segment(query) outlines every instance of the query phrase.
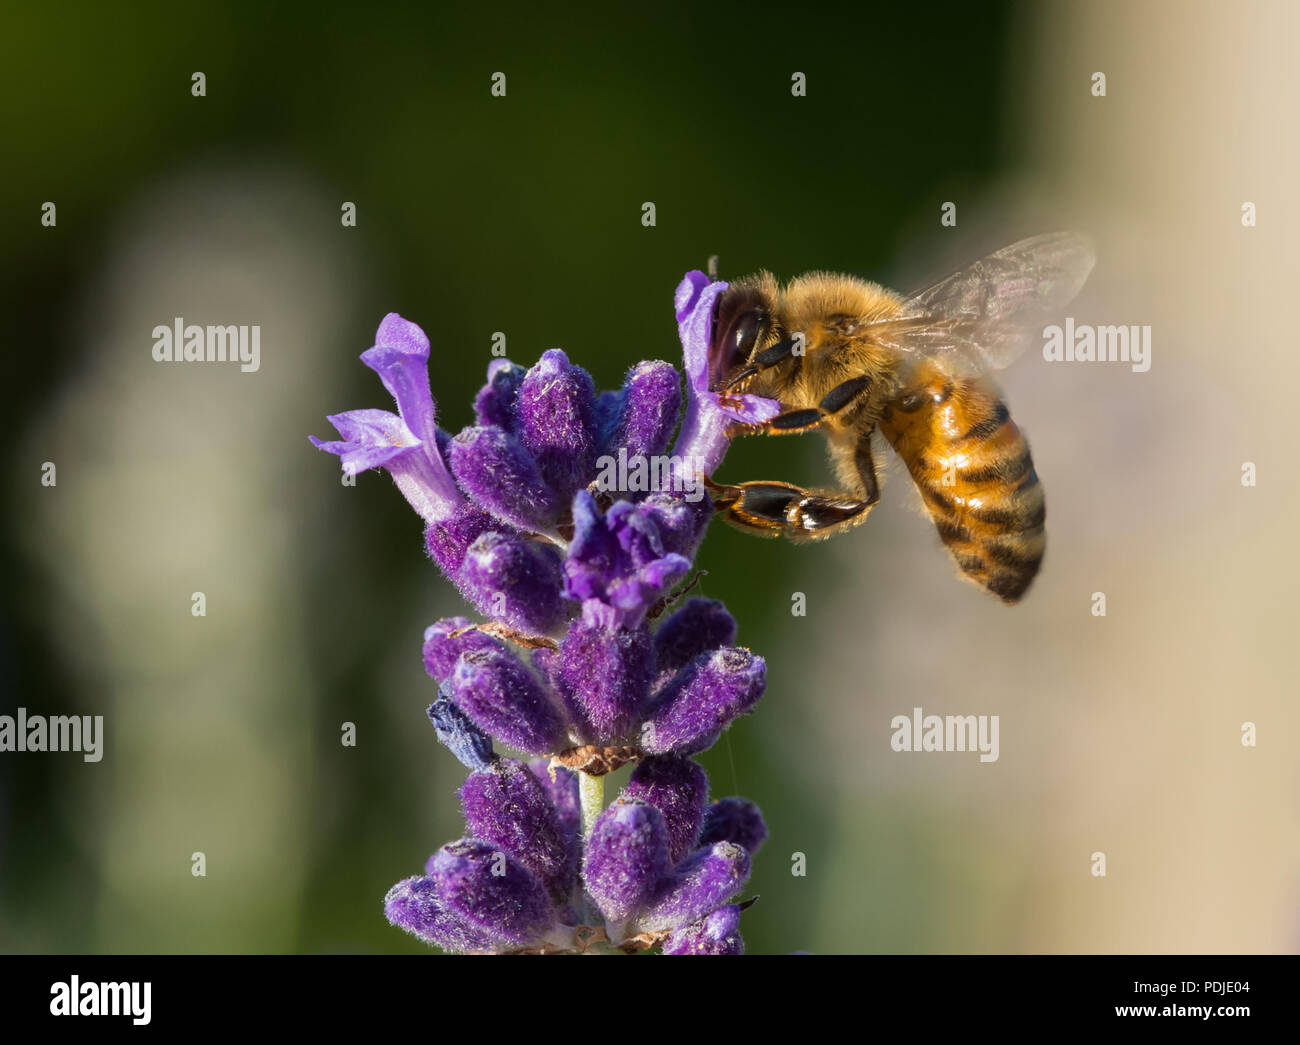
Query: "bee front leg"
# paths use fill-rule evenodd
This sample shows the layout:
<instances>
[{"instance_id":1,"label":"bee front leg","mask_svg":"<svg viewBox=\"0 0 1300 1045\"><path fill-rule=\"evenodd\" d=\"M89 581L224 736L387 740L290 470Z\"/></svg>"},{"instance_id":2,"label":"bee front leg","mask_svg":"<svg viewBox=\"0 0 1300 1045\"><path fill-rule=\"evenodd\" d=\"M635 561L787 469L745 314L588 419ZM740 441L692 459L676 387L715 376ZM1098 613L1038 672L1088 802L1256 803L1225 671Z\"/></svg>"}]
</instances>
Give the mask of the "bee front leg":
<instances>
[{"instance_id":1,"label":"bee front leg","mask_svg":"<svg viewBox=\"0 0 1300 1045\"><path fill-rule=\"evenodd\" d=\"M787 538L796 541L816 540L831 536L862 522L878 498L878 494L867 500L836 493L818 493L778 481L749 482L723 486L706 479L706 485L715 507L729 525L746 532L762 536Z\"/></svg>"},{"instance_id":2,"label":"bee front leg","mask_svg":"<svg viewBox=\"0 0 1300 1045\"><path fill-rule=\"evenodd\" d=\"M760 424L742 424L730 426L728 433L733 436L754 434L767 435L800 434L815 430L833 418L844 416L853 406L861 402L869 392L872 384L871 377L861 376L843 382L831 390L816 407L783 412Z\"/></svg>"}]
</instances>

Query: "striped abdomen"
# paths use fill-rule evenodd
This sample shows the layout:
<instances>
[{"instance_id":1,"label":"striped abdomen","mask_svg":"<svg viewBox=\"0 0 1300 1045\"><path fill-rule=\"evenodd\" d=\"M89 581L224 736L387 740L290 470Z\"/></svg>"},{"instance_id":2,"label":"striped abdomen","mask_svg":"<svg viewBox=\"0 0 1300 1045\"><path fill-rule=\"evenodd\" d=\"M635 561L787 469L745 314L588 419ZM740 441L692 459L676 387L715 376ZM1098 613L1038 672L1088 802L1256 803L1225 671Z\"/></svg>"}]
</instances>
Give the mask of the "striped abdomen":
<instances>
[{"instance_id":1,"label":"striped abdomen","mask_svg":"<svg viewBox=\"0 0 1300 1045\"><path fill-rule=\"evenodd\" d=\"M1039 570L1045 547L1045 499L1023 434L1011 419L996 387L986 378L949 376L932 362L924 365L902 394L885 407L878 425L906 465L942 538L960 568L970 578L1010 604L1020 599Z\"/></svg>"}]
</instances>

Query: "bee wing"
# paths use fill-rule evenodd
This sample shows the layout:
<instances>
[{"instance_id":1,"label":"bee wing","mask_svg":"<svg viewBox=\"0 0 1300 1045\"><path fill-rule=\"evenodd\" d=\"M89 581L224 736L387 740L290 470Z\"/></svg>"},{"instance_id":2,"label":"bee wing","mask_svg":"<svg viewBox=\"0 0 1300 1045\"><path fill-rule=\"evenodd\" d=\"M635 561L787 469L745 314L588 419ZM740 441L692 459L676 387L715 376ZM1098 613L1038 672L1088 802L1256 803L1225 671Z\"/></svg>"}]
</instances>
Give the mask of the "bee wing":
<instances>
[{"instance_id":1,"label":"bee wing","mask_svg":"<svg viewBox=\"0 0 1300 1045\"><path fill-rule=\"evenodd\" d=\"M954 353L953 363L964 360L978 367L1003 368L1012 362L1041 330L1078 294L1096 260L1088 239L1073 233L1055 233L1023 240L999 250L905 299L899 314L858 327L855 333L905 352L929 355Z\"/></svg>"}]
</instances>

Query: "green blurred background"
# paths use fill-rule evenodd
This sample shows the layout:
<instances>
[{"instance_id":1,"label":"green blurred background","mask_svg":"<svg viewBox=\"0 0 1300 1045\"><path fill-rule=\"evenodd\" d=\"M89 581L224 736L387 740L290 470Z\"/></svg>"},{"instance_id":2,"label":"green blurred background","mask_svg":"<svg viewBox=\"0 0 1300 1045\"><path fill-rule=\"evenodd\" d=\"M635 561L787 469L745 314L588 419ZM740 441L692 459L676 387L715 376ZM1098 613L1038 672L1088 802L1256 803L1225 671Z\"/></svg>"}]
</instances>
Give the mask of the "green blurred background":
<instances>
[{"instance_id":1,"label":"green blurred background","mask_svg":"<svg viewBox=\"0 0 1300 1045\"><path fill-rule=\"evenodd\" d=\"M833 544L797 549L714 528L700 556L704 594L726 600L741 622L741 641L769 658L768 697L703 758L717 795L744 793L762 806L773 833L757 860L743 929L751 952L1292 949L1297 921L1294 774L1277 743L1295 723L1282 614L1296 570L1272 556L1295 498L1268 425L1285 407L1275 383L1225 378L1216 345L1235 330L1279 377L1287 371L1265 291L1296 215L1278 205L1243 246L1237 207L1295 174L1293 143L1267 133L1295 80L1283 52L1295 21L1284 5L1259 5L1246 28L1205 5L861 5L825 12L783 5L605 5L580 18L522 4L365 6L235 3L178 14L173 5L10 7L2 17L4 407L7 418L1 712L104 714L108 753L97 765L70 755L0 755L0 947L7 951L422 952L381 917L382 894L461 829L453 792L462 774L423 718L433 694L418 652L425 625L461 607L422 552L418 520L382 475L348 488L305 436L330 434L323 415L388 401L357 357L388 310L421 322L435 344L430 370L444 428L466 424L498 330L518 363L559 345L609 388L641 358L679 359L670 301L682 273L719 254L723 279L766 266L785 278L815 267L859 273L905 290L1020 236L1073 226L1097 237L1103 260L1076 314L1094 321L1156 324L1154 372L1052 369L1031 353L1005 380L1053 504L1048 568L1028 601L1012 611L959 584L902 473L867 526ZM150 330L175 318L262 326L262 371L154 365ZM888 720L918 704L935 713L1002 714L1002 759L891 753ZM818 483L827 472L815 439L738 444L721 475ZM1244 496L1235 477L1246 458L1271 480ZM1226 69L1211 42L1236 32L1241 67ZM1236 737L1250 718L1272 742L1244 753ZM1095 589L1118 606L1103 623L1088 614ZM1218 126L1208 158L1189 122ZM1111 856L1106 881L1088 873L1094 849ZM1213 54L1221 79L1199 88L1196 73ZM1111 76L1107 99L1088 93L1094 68ZM958 203L958 228L939 227L943 202ZM342 202L356 203L358 227L340 227ZM57 487L39 485L43 461L57 463ZM358 746L340 746L342 722L357 723ZM45 200L57 202L57 227L39 224ZM793 592L807 595L808 617L790 616ZM807 98L791 97L793 72L807 74ZM190 616L193 591L206 593L207 617ZM193 851L206 853L207 877L189 874ZM495 71L507 73L506 98L488 92ZM656 203L657 226L641 226L642 202ZM191 96L192 72L206 73L206 97Z\"/></svg>"}]
</instances>

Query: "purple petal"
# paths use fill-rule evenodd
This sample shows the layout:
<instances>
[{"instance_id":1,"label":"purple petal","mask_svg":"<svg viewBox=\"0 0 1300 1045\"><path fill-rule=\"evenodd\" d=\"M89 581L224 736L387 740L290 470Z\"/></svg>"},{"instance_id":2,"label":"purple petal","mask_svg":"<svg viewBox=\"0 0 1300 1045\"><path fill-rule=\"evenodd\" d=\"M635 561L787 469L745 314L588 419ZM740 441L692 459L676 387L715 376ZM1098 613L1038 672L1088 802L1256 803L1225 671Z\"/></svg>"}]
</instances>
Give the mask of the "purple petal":
<instances>
[{"instance_id":1,"label":"purple petal","mask_svg":"<svg viewBox=\"0 0 1300 1045\"><path fill-rule=\"evenodd\" d=\"M683 360L689 388L706 392L708 384L708 356L712 334L714 303L718 295L729 286L724 282L711 283L705 273L696 270L688 272L676 290L674 303L683 351Z\"/></svg>"},{"instance_id":2,"label":"purple petal","mask_svg":"<svg viewBox=\"0 0 1300 1045\"><path fill-rule=\"evenodd\" d=\"M328 416L330 421L344 438L340 441L326 442L309 435L309 440L319 449L338 455L345 473L354 475L374 467L386 468L412 507L430 524L446 518L463 499L437 455L427 453L427 448L402 418L386 411L366 409Z\"/></svg>"},{"instance_id":3,"label":"purple petal","mask_svg":"<svg viewBox=\"0 0 1300 1045\"><path fill-rule=\"evenodd\" d=\"M429 341L419 326L395 313L388 313L376 330L375 345L361 354L362 362L376 372L398 406L399 411L409 427L430 447L436 446L435 429L435 407L429 384L427 363L429 355Z\"/></svg>"}]
</instances>

